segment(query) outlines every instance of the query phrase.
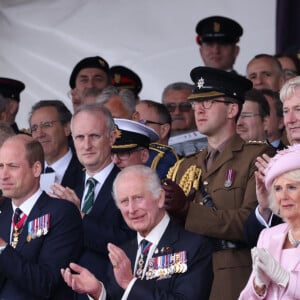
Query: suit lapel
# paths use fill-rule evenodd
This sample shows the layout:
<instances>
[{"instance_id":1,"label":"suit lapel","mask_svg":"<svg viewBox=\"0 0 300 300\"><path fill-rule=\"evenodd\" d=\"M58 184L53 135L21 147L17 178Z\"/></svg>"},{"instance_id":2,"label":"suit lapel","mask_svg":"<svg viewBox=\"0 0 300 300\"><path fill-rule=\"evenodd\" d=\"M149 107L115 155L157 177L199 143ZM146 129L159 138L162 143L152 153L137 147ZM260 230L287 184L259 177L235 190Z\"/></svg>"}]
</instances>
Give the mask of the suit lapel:
<instances>
[{"instance_id":1,"label":"suit lapel","mask_svg":"<svg viewBox=\"0 0 300 300\"><path fill-rule=\"evenodd\" d=\"M158 244L154 252L153 257L169 254L165 252L167 252L167 248L171 248L170 251L173 251L173 247L172 247L178 240L178 231L175 227L176 225L171 221L170 221L167 227Z\"/></svg>"},{"instance_id":2,"label":"suit lapel","mask_svg":"<svg viewBox=\"0 0 300 300\"><path fill-rule=\"evenodd\" d=\"M1 207L0 220L1 218L0 227L0 237L1 237L8 243L10 243L10 238L11 226L13 211L11 201L10 199L5 199L0 201L7 201L7 203L5 203L5 207Z\"/></svg>"},{"instance_id":3,"label":"suit lapel","mask_svg":"<svg viewBox=\"0 0 300 300\"><path fill-rule=\"evenodd\" d=\"M283 246L285 242L288 231L288 227L285 223L286 226L283 231L276 233L271 236L270 235L270 239L269 248L268 246L269 251L277 261L280 261L281 259L282 252ZM296 269L296 268L299 264L298 260L294 259L289 261L289 265L291 269L292 270ZM296 250L298 251L300 257L300 248L299 246Z\"/></svg>"},{"instance_id":4,"label":"suit lapel","mask_svg":"<svg viewBox=\"0 0 300 300\"><path fill-rule=\"evenodd\" d=\"M112 185L115 178L117 174L120 170L115 166L114 167L107 178L106 179L101 188L96 198L93 208L91 212L92 213L94 209L98 211L104 211L106 206L109 204L112 199L112 194L111 196L112 190Z\"/></svg>"}]
</instances>

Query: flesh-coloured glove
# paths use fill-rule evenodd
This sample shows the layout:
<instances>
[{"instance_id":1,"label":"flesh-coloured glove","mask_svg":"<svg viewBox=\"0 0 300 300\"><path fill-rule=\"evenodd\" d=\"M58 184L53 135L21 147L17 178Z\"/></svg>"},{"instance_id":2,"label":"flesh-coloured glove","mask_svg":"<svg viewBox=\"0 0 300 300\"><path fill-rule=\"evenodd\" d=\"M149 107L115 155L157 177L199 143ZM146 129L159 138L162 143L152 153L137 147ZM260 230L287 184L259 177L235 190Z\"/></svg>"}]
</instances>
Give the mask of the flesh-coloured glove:
<instances>
[{"instance_id":1,"label":"flesh-coloured glove","mask_svg":"<svg viewBox=\"0 0 300 300\"><path fill-rule=\"evenodd\" d=\"M257 267L262 271L275 283L285 288L287 285L289 281L290 275L290 273L283 268L281 266L266 249L262 248L257 248Z\"/></svg>"}]
</instances>

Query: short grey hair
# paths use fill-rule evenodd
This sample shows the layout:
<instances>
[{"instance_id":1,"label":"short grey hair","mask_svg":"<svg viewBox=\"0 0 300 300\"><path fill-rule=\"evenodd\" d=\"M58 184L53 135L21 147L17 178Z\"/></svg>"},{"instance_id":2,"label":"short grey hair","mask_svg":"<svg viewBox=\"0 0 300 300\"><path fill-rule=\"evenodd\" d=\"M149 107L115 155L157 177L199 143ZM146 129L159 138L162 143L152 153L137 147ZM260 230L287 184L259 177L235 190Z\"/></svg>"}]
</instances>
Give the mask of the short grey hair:
<instances>
[{"instance_id":1,"label":"short grey hair","mask_svg":"<svg viewBox=\"0 0 300 300\"><path fill-rule=\"evenodd\" d=\"M159 199L162 188L160 180L158 175L156 171L144 165L133 165L125 168L120 172L119 172L114 181L112 194L117 206L118 206L118 201L117 188L120 181L121 180L126 180L126 175L130 174L134 174L138 177L140 178L144 178L145 180L144 186L146 191L150 192L154 199Z\"/></svg>"},{"instance_id":2,"label":"short grey hair","mask_svg":"<svg viewBox=\"0 0 300 300\"><path fill-rule=\"evenodd\" d=\"M124 106L126 110L130 116L135 112L135 107L137 103L137 99L133 92L131 90L127 89L123 89L119 90L114 86L109 86L105 88L104 88L100 95L96 98L96 102L104 104L108 102L112 96L119 96L123 102Z\"/></svg>"},{"instance_id":3,"label":"short grey hair","mask_svg":"<svg viewBox=\"0 0 300 300\"><path fill-rule=\"evenodd\" d=\"M87 112L94 115L102 115L98 117L101 118L104 114L104 116L106 120L106 128L108 131L108 136L109 136L111 132L115 130L115 124L112 116L110 112L103 104L99 103L91 103L89 104L85 104L78 107L75 112L71 120L71 131L73 131L73 126L74 118L81 112Z\"/></svg>"},{"instance_id":4,"label":"short grey hair","mask_svg":"<svg viewBox=\"0 0 300 300\"><path fill-rule=\"evenodd\" d=\"M164 99L167 92L171 90L179 91L184 90L190 90L192 92L194 88L194 85L189 83L183 82L175 82L166 86L163 91L162 96L162 101L164 104Z\"/></svg>"},{"instance_id":5,"label":"short grey hair","mask_svg":"<svg viewBox=\"0 0 300 300\"><path fill-rule=\"evenodd\" d=\"M297 77L292 78L285 82L280 91L280 99L284 104L285 100L286 100L294 95L296 91L296 89L300 88L300 76L295 76Z\"/></svg>"}]
</instances>

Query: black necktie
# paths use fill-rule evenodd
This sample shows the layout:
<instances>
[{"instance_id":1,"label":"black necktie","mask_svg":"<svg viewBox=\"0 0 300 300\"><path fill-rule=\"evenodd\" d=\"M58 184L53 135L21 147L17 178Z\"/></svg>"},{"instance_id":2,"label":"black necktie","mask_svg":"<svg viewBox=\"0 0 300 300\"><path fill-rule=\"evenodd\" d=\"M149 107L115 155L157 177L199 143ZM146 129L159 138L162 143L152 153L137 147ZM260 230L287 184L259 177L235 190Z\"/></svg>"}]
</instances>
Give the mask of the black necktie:
<instances>
[{"instance_id":1,"label":"black necktie","mask_svg":"<svg viewBox=\"0 0 300 300\"><path fill-rule=\"evenodd\" d=\"M51 167L47 166L45 169L45 172L43 173L55 173L54 169Z\"/></svg>"},{"instance_id":2,"label":"black necktie","mask_svg":"<svg viewBox=\"0 0 300 300\"><path fill-rule=\"evenodd\" d=\"M152 245L153 244L145 239L144 239L140 242L140 246L141 250L140 255L138 260L138 264L136 270L136 277L141 279L145 265L147 258L147 256Z\"/></svg>"},{"instance_id":3,"label":"black necktie","mask_svg":"<svg viewBox=\"0 0 300 300\"><path fill-rule=\"evenodd\" d=\"M13 217L14 224L18 224L19 220L20 221L22 213L23 213L21 209L17 207L15 210Z\"/></svg>"}]
</instances>

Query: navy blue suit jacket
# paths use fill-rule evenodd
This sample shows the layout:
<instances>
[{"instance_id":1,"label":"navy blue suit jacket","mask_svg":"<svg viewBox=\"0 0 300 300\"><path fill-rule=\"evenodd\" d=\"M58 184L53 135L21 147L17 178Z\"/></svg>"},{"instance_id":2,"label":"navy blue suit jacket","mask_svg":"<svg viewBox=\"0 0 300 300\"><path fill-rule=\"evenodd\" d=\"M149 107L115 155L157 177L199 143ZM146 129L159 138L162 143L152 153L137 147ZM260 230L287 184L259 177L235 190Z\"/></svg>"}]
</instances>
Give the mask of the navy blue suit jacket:
<instances>
[{"instance_id":1,"label":"navy blue suit jacket","mask_svg":"<svg viewBox=\"0 0 300 300\"><path fill-rule=\"evenodd\" d=\"M65 187L68 187L74 190L80 186L82 182L82 177L84 173L83 170L84 169L77 157L73 152L72 157L72 158L68 166L62 179L61 185Z\"/></svg>"},{"instance_id":2,"label":"navy blue suit jacket","mask_svg":"<svg viewBox=\"0 0 300 300\"><path fill-rule=\"evenodd\" d=\"M256 246L260 232L267 227L265 227L265 226L260 223L256 217L255 210L255 208L251 213L248 218L244 224L243 228L243 232L244 238L246 242L251 248ZM282 223L283 222L281 218L276 215L273 215L271 223L271 227Z\"/></svg>"},{"instance_id":3,"label":"navy blue suit jacket","mask_svg":"<svg viewBox=\"0 0 300 300\"><path fill-rule=\"evenodd\" d=\"M108 257L107 244L110 242L119 245L134 237L135 233L131 230L128 227L124 221L120 212L115 203L115 201L112 196L112 185L116 176L120 170L115 165L103 184L90 213L84 216L83 220L84 236L84 249L79 262L83 266L90 270L98 279L105 283L107 282L107 272L110 262ZM84 191L84 177L78 195L81 200Z\"/></svg>"},{"instance_id":4,"label":"navy blue suit jacket","mask_svg":"<svg viewBox=\"0 0 300 300\"><path fill-rule=\"evenodd\" d=\"M12 207L11 200L7 200L1 207L0 220L0 237L4 239L8 244L5 249L0 255L0 299L14 300L55 299L72 299L72 291L64 282L60 273L60 268L64 268L68 266L71 261L77 261L82 249L82 221L78 210L70 201L52 198L43 192L32 209L26 220L22 230L19 236L19 240L15 249L9 245L10 241L11 223L13 211ZM28 228L28 222L50 213L50 227L48 233L27 242Z\"/></svg>"},{"instance_id":5,"label":"navy blue suit jacket","mask_svg":"<svg viewBox=\"0 0 300 300\"><path fill-rule=\"evenodd\" d=\"M213 276L212 269L212 247L209 240L199 235L187 231L171 220L159 243L157 249L166 249L166 247L170 247L173 253L185 250L187 251L187 272L180 274L173 274L170 278L162 279L157 279L145 280L137 279L134 284L128 296L128 300L135 300L139 299L150 300L166 299L170 300L175 299L181 299L194 300L198 299L205 300L209 298ZM113 271L114 270L110 269L110 282L107 288L108 299L118 300L122 297L124 290L118 286L114 278ZM123 249L131 261L133 271L138 247L136 238L124 245ZM153 257L163 255L160 253L156 253Z\"/></svg>"}]
</instances>

